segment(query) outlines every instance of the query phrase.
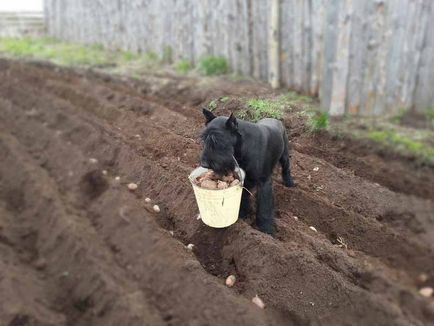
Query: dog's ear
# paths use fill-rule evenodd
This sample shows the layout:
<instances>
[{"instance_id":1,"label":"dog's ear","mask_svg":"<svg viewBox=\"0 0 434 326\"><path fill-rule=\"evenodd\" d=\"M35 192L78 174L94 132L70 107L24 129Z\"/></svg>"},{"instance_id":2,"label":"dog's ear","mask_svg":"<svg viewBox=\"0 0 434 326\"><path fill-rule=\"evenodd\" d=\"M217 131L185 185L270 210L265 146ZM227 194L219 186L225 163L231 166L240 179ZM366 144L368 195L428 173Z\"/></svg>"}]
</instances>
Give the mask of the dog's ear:
<instances>
[{"instance_id":1,"label":"dog's ear","mask_svg":"<svg viewBox=\"0 0 434 326\"><path fill-rule=\"evenodd\" d=\"M206 120L206 124L207 124L211 121L217 117L210 111L205 108L203 108L202 110L204 117L205 115Z\"/></svg>"},{"instance_id":2,"label":"dog's ear","mask_svg":"<svg viewBox=\"0 0 434 326\"><path fill-rule=\"evenodd\" d=\"M232 112L231 114L226 122L226 127L230 130L234 131L238 130L238 123L236 118Z\"/></svg>"}]
</instances>

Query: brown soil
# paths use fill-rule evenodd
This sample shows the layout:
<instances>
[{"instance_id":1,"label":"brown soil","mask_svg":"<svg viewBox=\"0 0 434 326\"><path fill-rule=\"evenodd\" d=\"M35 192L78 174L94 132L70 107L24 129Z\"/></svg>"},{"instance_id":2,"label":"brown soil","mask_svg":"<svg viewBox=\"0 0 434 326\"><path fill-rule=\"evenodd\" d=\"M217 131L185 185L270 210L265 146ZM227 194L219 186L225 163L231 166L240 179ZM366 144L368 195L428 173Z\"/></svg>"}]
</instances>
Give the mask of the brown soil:
<instances>
[{"instance_id":1,"label":"brown soil","mask_svg":"<svg viewBox=\"0 0 434 326\"><path fill-rule=\"evenodd\" d=\"M143 81L121 80L95 73L71 71L42 64L21 63L1 60L0 68L0 325L356 325L431 325L434 319L434 299L421 297L417 290L422 286L434 286L434 173L432 169L418 167L406 159L388 156L367 145L322 134L313 136L306 132L297 113L285 117L294 149L292 165L297 187L289 189L282 186L277 170L274 185L278 233L275 238L261 233L243 220L226 229L210 229L196 219L198 211L187 175L197 164L200 152L198 136L203 124L199 105L213 96L259 94L270 92L265 86L247 82L223 82L206 85L195 79L177 79L166 76L149 76ZM232 273L238 278L234 288L225 287L225 278ZM250 301L257 293L267 307L261 310ZM131 191L126 187L131 181L139 185L137 190ZM162 212L155 213L151 207L158 204ZM185 247L190 243L195 245L192 252ZM426 280L419 281L421 273L428 275Z\"/></svg>"}]
</instances>

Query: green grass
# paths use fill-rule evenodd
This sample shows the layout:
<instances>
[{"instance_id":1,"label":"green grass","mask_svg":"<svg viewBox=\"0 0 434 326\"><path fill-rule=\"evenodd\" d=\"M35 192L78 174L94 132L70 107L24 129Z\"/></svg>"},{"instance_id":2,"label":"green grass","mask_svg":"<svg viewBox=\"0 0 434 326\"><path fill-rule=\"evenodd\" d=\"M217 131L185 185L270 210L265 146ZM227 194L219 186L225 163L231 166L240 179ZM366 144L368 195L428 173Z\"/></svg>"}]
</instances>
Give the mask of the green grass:
<instances>
[{"instance_id":1,"label":"green grass","mask_svg":"<svg viewBox=\"0 0 434 326\"><path fill-rule=\"evenodd\" d=\"M265 118L269 118L282 119L285 107L285 102L283 97L279 97L274 99L254 98L247 99L246 103L247 109L239 111L239 115L242 119L246 119L255 122L261 119Z\"/></svg>"},{"instance_id":2,"label":"green grass","mask_svg":"<svg viewBox=\"0 0 434 326\"><path fill-rule=\"evenodd\" d=\"M247 101L247 105L253 112L255 120L262 118L268 117L270 118L281 119L283 114L283 110L281 109L280 104L274 101L265 99L256 99L254 98Z\"/></svg>"},{"instance_id":3,"label":"green grass","mask_svg":"<svg viewBox=\"0 0 434 326\"><path fill-rule=\"evenodd\" d=\"M249 120L255 122L263 118L269 118L282 119L285 110L290 110L294 107L301 106L306 109L310 109L314 101L311 97L300 95L294 92L290 92L274 98L250 98L246 100L246 109L241 110L239 113L240 118Z\"/></svg>"},{"instance_id":4,"label":"green grass","mask_svg":"<svg viewBox=\"0 0 434 326\"><path fill-rule=\"evenodd\" d=\"M304 95L302 95L296 92L292 91L291 91L284 95L284 96L286 100L288 103L297 104L303 104L308 105L306 104L311 104L315 101L314 100L312 97Z\"/></svg>"},{"instance_id":5,"label":"green grass","mask_svg":"<svg viewBox=\"0 0 434 326\"><path fill-rule=\"evenodd\" d=\"M329 116L327 112L319 111L308 111L306 112L308 117L306 123L311 132L315 132L319 132L318 131L327 129L327 128L329 124Z\"/></svg>"},{"instance_id":6,"label":"green grass","mask_svg":"<svg viewBox=\"0 0 434 326\"><path fill-rule=\"evenodd\" d=\"M225 103L230 98L227 96L221 96L211 100L208 104L208 110L213 111L218 108L219 103Z\"/></svg>"},{"instance_id":7,"label":"green grass","mask_svg":"<svg viewBox=\"0 0 434 326\"><path fill-rule=\"evenodd\" d=\"M434 164L434 147L422 142L413 139L409 137L399 133L394 130L373 130L368 133L368 138L374 141L382 144L391 147L401 153L406 154L411 154L421 158L425 161L431 164Z\"/></svg>"},{"instance_id":8,"label":"green grass","mask_svg":"<svg viewBox=\"0 0 434 326\"><path fill-rule=\"evenodd\" d=\"M0 52L7 53L16 56L30 56L36 53L41 53L45 51L45 45L51 43L51 41L49 38L33 39L26 38L20 39L6 38L2 38L0 41Z\"/></svg>"},{"instance_id":9,"label":"green grass","mask_svg":"<svg viewBox=\"0 0 434 326\"><path fill-rule=\"evenodd\" d=\"M218 102L217 104L218 99L214 99L210 101L208 105L208 109L211 111L213 111L217 108Z\"/></svg>"},{"instance_id":10,"label":"green grass","mask_svg":"<svg viewBox=\"0 0 434 326\"><path fill-rule=\"evenodd\" d=\"M226 59L222 56L216 56L208 55L210 56L205 56L201 58L198 65L199 71L203 74L207 76L224 74L228 72L228 64Z\"/></svg>"},{"instance_id":11,"label":"green grass","mask_svg":"<svg viewBox=\"0 0 434 326\"><path fill-rule=\"evenodd\" d=\"M225 103L228 99L229 101L229 97L225 96L223 96L211 100L208 105L208 109L211 111L212 111L216 110L220 102L221 103Z\"/></svg>"},{"instance_id":12,"label":"green grass","mask_svg":"<svg viewBox=\"0 0 434 326\"><path fill-rule=\"evenodd\" d=\"M64 42L51 38L43 37L41 38L0 38L0 53L19 58L31 58L51 61L57 64L69 66L112 66L125 64L135 62L143 64L155 64L158 60L158 56L153 52L147 52L141 55L126 51L110 51L105 49L100 45L84 45Z\"/></svg>"},{"instance_id":13,"label":"green grass","mask_svg":"<svg viewBox=\"0 0 434 326\"><path fill-rule=\"evenodd\" d=\"M106 51L99 45L91 45L87 46L61 42L51 38L24 38L20 39L8 38L2 38L0 41L0 52L17 57L30 57L40 59L47 59L59 64L68 65L107 65L115 63L116 59L128 59L130 53L110 53Z\"/></svg>"},{"instance_id":14,"label":"green grass","mask_svg":"<svg viewBox=\"0 0 434 326\"><path fill-rule=\"evenodd\" d=\"M129 51L125 51L121 52L121 60L126 63L136 60L137 60L138 56L138 55L133 53Z\"/></svg>"},{"instance_id":15,"label":"green grass","mask_svg":"<svg viewBox=\"0 0 434 326\"><path fill-rule=\"evenodd\" d=\"M153 51L148 51L144 53L143 53L140 58L142 61L153 62L155 63L159 61L159 58L157 53Z\"/></svg>"},{"instance_id":16,"label":"green grass","mask_svg":"<svg viewBox=\"0 0 434 326\"><path fill-rule=\"evenodd\" d=\"M183 59L176 63L175 68L176 71L181 74L185 74L192 69L192 65L190 61L186 59Z\"/></svg>"}]
</instances>

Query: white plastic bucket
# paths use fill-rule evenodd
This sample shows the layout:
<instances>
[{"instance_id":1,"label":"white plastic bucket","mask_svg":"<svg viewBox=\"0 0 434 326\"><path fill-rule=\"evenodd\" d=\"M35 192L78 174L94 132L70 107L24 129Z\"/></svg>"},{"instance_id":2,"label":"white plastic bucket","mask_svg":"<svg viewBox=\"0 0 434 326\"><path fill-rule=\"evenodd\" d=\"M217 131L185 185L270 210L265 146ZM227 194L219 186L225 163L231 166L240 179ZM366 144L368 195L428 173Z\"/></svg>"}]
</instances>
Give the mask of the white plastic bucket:
<instances>
[{"instance_id":1,"label":"white plastic bucket","mask_svg":"<svg viewBox=\"0 0 434 326\"><path fill-rule=\"evenodd\" d=\"M237 167L235 171L240 178L240 183L241 184L224 189L214 190L201 188L194 183L193 180L209 170L200 166L190 174L189 179L192 185L202 221L207 225L214 228L222 228L227 227L233 224L237 221L240 207L242 192L242 186L244 182L245 172L241 169Z\"/></svg>"}]
</instances>

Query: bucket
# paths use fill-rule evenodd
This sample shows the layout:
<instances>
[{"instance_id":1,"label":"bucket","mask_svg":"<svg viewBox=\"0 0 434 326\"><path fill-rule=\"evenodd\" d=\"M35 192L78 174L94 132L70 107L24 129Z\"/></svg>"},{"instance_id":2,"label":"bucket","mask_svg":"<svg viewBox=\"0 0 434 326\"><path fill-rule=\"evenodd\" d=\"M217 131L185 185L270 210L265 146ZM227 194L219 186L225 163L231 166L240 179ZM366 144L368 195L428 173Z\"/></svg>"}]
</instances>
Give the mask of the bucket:
<instances>
[{"instance_id":1,"label":"bucket","mask_svg":"<svg viewBox=\"0 0 434 326\"><path fill-rule=\"evenodd\" d=\"M207 225L214 228L222 228L227 227L233 224L237 221L238 217L242 194L245 172L238 167L235 169L235 173L239 176L241 184L224 189L205 189L194 184L193 180L209 170L202 167L197 168L190 174L189 179L192 184L197 204L199 208L201 219Z\"/></svg>"}]
</instances>

